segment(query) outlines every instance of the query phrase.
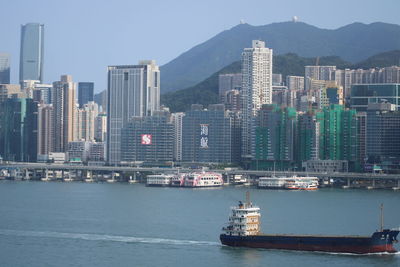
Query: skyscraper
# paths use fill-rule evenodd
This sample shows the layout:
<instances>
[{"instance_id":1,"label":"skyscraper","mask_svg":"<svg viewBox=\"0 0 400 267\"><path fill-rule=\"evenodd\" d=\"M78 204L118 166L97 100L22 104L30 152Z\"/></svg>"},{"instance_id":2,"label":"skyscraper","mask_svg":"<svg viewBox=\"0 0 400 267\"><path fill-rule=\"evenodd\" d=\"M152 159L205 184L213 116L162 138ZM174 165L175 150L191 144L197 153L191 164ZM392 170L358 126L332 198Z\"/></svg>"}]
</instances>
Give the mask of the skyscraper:
<instances>
[{"instance_id":1,"label":"skyscraper","mask_svg":"<svg viewBox=\"0 0 400 267\"><path fill-rule=\"evenodd\" d=\"M43 80L43 69L44 47L44 25L36 23L29 23L21 26L21 36L20 59L20 66L19 79L20 81L27 80L39 80L41 83Z\"/></svg>"},{"instance_id":2,"label":"skyscraper","mask_svg":"<svg viewBox=\"0 0 400 267\"><path fill-rule=\"evenodd\" d=\"M243 114L242 155L245 157L249 157L254 156L255 136L255 117L263 104L272 104L272 62L273 50L265 47L265 42L253 39L252 48L245 48L242 54L242 86L243 104L242 108Z\"/></svg>"},{"instance_id":3,"label":"skyscraper","mask_svg":"<svg viewBox=\"0 0 400 267\"><path fill-rule=\"evenodd\" d=\"M78 99L79 107L82 108L84 104L89 103L87 102L93 101L94 87L94 83L92 82L79 82L78 85Z\"/></svg>"},{"instance_id":4,"label":"skyscraper","mask_svg":"<svg viewBox=\"0 0 400 267\"><path fill-rule=\"evenodd\" d=\"M53 83L52 101L53 107L53 114L54 121L53 125L54 129L54 152L66 152L68 146L68 142L75 141L75 122L76 102L75 97L76 93L76 84L72 82L72 77L69 75L61 75L61 81L57 81Z\"/></svg>"},{"instance_id":5,"label":"skyscraper","mask_svg":"<svg viewBox=\"0 0 400 267\"><path fill-rule=\"evenodd\" d=\"M9 84L10 82L10 68L9 55L4 53L0 53L0 84Z\"/></svg>"},{"instance_id":6,"label":"skyscraper","mask_svg":"<svg viewBox=\"0 0 400 267\"><path fill-rule=\"evenodd\" d=\"M121 130L133 116L142 117L152 115L155 111L159 110L160 104L160 71L154 60L149 61L140 61L138 65L108 66L107 114L107 159L110 164L118 164L121 159Z\"/></svg>"}]
</instances>

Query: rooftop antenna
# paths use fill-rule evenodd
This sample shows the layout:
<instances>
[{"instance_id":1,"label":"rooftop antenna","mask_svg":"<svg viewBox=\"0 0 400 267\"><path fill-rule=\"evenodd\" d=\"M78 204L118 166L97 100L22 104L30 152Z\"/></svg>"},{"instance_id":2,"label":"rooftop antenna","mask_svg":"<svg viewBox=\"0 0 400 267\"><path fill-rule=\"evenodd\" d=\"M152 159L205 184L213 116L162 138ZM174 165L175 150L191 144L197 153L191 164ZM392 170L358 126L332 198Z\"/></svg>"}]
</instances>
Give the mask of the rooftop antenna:
<instances>
[{"instance_id":1,"label":"rooftop antenna","mask_svg":"<svg viewBox=\"0 0 400 267\"><path fill-rule=\"evenodd\" d=\"M384 207L383 202L380 207L381 214L379 215L381 215L380 218L381 227L380 229L382 233L384 226Z\"/></svg>"}]
</instances>

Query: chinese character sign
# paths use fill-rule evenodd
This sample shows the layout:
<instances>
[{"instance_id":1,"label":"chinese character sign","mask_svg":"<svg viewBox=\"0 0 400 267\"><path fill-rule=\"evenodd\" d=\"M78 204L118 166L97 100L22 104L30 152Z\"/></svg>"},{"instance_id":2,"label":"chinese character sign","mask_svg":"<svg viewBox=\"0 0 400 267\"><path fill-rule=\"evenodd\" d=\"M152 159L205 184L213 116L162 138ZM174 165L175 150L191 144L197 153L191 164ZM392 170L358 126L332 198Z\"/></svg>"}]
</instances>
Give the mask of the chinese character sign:
<instances>
[{"instance_id":1,"label":"chinese character sign","mask_svg":"<svg viewBox=\"0 0 400 267\"><path fill-rule=\"evenodd\" d=\"M208 148L208 124L200 124L200 147L203 148Z\"/></svg>"},{"instance_id":2,"label":"chinese character sign","mask_svg":"<svg viewBox=\"0 0 400 267\"><path fill-rule=\"evenodd\" d=\"M152 143L152 135L150 134L142 134L141 137L141 144L144 145L151 145Z\"/></svg>"}]
</instances>

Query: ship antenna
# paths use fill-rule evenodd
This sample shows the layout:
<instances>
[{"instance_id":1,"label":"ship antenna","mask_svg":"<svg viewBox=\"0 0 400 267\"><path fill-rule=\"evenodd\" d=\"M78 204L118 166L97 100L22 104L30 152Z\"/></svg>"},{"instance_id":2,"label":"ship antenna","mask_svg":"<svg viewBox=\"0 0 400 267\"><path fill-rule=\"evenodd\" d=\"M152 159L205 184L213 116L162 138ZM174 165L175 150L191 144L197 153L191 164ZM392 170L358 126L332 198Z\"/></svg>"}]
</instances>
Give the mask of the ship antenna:
<instances>
[{"instance_id":1,"label":"ship antenna","mask_svg":"<svg viewBox=\"0 0 400 267\"><path fill-rule=\"evenodd\" d=\"M383 231L384 225L384 206L382 202L380 209L381 213L380 216L381 214L380 218L381 216L380 220L381 218L381 232Z\"/></svg>"},{"instance_id":2,"label":"ship antenna","mask_svg":"<svg viewBox=\"0 0 400 267\"><path fill-rule=\"evenodd\" d=\"M249 205L250 205L250 192L248 191L246 191L246 204Z\"/></svg>"}]
</instances>

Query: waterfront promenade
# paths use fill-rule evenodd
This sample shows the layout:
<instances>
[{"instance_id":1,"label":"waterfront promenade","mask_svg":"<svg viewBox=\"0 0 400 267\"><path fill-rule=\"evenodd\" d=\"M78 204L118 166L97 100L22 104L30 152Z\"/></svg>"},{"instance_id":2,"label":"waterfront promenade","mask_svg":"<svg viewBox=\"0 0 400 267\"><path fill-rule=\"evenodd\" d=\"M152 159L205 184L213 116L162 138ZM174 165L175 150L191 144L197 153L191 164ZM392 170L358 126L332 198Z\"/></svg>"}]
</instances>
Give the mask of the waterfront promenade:
<instances>
[{"instance_id":1,"label":"waterfront promenade","mask_svg":"<svg viewBox=\"0 0 400 267\"><path fill-rule=\"evenodd\" d=\"M44 177L54 180L68 178L72 178L75 180L83 180L88 178L100 181L111 179L117 181L139 180L145 175L151 173L167 173L190 172L194 169L175 167L168 168L154 167L109 166L91 166L64 164L26 163L1 163L0 170L7 170L10 179L26 179L39 180ZM400 175L394 174L370 173L342 173L338 172L326 173L302 172L298 171L294 172L290 172L250 170L245 170L233 168L209 170L221 173L224 175L226 181L229 182L231 177L238 175L243 175L249 178L250 181L256 181L259 177L284 176L310 176L319 177L321 186L330 186L339 185L345 188L351 188L363 187L371 189L380 188L385 188L400 189Z\"/></svg>"}]
</instances>

